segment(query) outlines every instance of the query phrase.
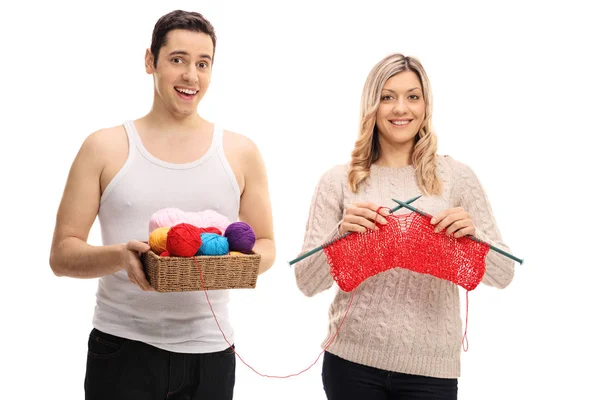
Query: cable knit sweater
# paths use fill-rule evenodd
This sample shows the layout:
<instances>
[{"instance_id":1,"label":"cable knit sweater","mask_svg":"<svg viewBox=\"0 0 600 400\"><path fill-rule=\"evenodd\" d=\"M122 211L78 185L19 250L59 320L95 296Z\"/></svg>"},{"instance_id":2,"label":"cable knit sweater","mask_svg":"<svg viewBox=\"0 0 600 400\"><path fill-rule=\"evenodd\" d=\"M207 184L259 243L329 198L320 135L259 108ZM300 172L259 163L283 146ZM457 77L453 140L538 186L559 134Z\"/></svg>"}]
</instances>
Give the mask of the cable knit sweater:
<instances>
[{"instance_id":1,"label":"cable knit sweater","mask_svg":"<svg viewBox=\"0 0 600 400\"><path fill-rule=\"evenodd\" d=\"M353 302L343 325L328 351L350 361L385 370L441 378L456 378L460 376L460 356L462 332L458 286L444 280L400 268L394 268L365 280L356 290ZM310 250L335 237L345 209L357 201L368 201L393 209L396 205L391 198L408 199L421 194L417 182L414 167L392 168L371 165L370 175L359 187L358 193L353 193L348 186L348 165L339 165L329 170L322 176L312 199L302 252ZM469 213L476 228L475 236L504 250L511 251L503 242L486 195L477 177L469 167L448 156L438 156L436 161L438 174L443 184L443 193L438 196L423 196L412 205L433 215L452 207L462 207ZM325 254L321 251L295 264L296 281L299 288L305 295L312 296L331 287L334 283ZM486 271L482 283L502 289L511 282L514 272L514 261L490 250L486 258ZM337 293L330 307L328 335L321 345L326 344L335 333L348 307L351 295L336 288ZM401 208L397 213L410 212Z\"/></svg>"}]
</instances>

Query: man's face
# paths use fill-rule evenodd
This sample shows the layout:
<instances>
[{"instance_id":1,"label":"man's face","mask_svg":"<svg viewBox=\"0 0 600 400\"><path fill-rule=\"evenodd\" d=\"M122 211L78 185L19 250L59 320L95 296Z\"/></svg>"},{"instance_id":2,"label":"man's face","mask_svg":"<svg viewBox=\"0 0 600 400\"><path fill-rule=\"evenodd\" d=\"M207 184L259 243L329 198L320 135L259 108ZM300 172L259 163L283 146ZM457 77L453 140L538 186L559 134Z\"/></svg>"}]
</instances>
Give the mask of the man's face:
<instances>
[{"instance_id":1,"label":"man's face","mask_svg":"<svg viewBox=\"0 0 600 400\"><path fill-rule=\"evenodd\" d=\"M157 96L165 108L176 116L184 117L196 112L198 104L205 94L210 83L212 68L212 60L214 49L210 36L204 33L178 29L169 32L164 46L160 49L155 68L152 55L148 49L146 55L146 71L154 76L155 90Z\"/></svg>"}]
</instances>

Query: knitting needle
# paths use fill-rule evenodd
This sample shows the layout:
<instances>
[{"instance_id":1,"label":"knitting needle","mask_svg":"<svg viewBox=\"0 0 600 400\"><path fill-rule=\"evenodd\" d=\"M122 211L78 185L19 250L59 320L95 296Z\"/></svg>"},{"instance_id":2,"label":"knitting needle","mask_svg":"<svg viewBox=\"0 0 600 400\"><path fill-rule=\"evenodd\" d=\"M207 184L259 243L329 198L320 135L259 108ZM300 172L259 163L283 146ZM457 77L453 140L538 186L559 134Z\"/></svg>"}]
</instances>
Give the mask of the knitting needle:
<instances>
[{"instance_id":1,"label":"knitting needle","mask_svg":"<svg viewBox=\"0 0 600 400\"><path fill-rule=\"evenodd\" d=\"M471 235L467 235L468 238L476 242L485 243L489 245L491 249L497 252L522 264L523 264L524 260L516 257L486 242ZM400 205L408 209L417 213L430 219L434 217L433 216L413 207L406 203L395 199L391 199Z\"/></svg>"},{"instance_id":2,"label":"knitting needle","mask_svg":"<svg viewBox=\"0 0 600 400\"><path fill-rule=\"evenodd\" d=\"M321 250L323 250L324 246L326 247L339 240L345 237L354 232L348 232L332 240L326 244L318 247L305 253L301 255L297 258L289 262L290 266L299 261ZM409 204L415 201L421 197L421 195L417 196L408 200L403 204ZM392 213L400 209L406 205L399 205L391 210Z\"/></svg>"}]
</instances>

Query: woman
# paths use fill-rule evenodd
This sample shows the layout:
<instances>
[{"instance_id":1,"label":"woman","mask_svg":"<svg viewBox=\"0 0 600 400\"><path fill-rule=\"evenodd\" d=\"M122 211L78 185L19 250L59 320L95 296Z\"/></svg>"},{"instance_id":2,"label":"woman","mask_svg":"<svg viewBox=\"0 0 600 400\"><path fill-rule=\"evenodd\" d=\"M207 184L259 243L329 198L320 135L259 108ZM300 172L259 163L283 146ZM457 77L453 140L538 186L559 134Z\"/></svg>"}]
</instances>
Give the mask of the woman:
<instances>
[{"instance_id":1,"label":"woman","mask_svg":"<svg viewBox=\"0 0 600 400\"><path fill-rule=\"evenodd\" d=\"M349 164L336 166L322 176L312 200L302 253L346 232L364 232L368 229L378 229L374 222L385 224L387 220L376 212L380 206L392 208L396 206L391 198L404 199L424 195L413 205L435 216L431 221L438 233L458 237L473 235L507 251L497 227L490 205L479 181L470 168L448 156L437 156L437 139L432 129L432 97L428 78L418 59L395 53L383 59L371 71L363 88L360 130ZM322 376L327 399L457 399L462 328L458 287L451 282L400 268L394 268L367 279L356 289L352 306L342 327L324 355ZM295 270L298 287L308 297L332 287L333 283L324 251L296 263ZM513 279L514 261L490 251L486 257L486 271L482 283L499 288L505 288ZM352 294L338 290L329 311L329 332L323 346L334 336L347 309Z\"/></svg>"}]
</instances>

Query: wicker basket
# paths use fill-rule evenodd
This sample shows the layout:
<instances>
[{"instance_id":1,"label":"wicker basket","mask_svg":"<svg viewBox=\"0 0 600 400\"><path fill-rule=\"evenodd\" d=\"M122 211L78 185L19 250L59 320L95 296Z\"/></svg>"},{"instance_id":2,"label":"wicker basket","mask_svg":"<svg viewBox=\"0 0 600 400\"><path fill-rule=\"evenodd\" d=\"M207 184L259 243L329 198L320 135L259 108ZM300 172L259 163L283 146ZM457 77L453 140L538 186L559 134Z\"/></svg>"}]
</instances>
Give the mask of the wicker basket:
<instances>
[{"instance_id":1,"label":"wicker basket","mask_svg":"<svg viewBox=\"0 0 600 400\"><path fill-rule=\"evenodd\" d=\"M258 268L261 257L259 254L254 254L215 256L177 257L160 257L150 250L142 255L142 262L148 280L153 288L160 292L196 291L203 290L202 282L200 278L198 269L201 269L205 290L249 288L255 288L258 274Z\"/></svg>"}]
</instances>

